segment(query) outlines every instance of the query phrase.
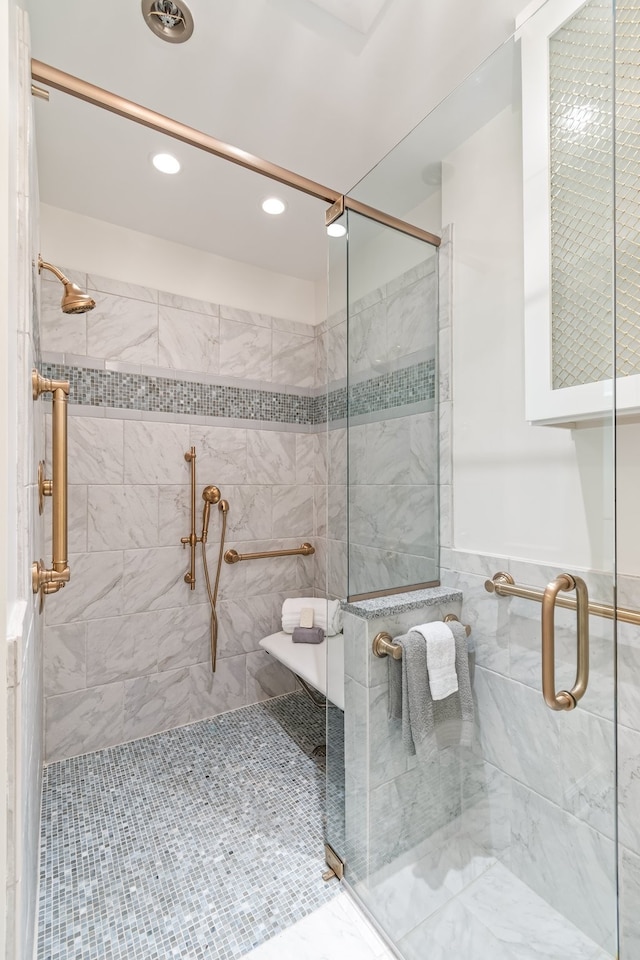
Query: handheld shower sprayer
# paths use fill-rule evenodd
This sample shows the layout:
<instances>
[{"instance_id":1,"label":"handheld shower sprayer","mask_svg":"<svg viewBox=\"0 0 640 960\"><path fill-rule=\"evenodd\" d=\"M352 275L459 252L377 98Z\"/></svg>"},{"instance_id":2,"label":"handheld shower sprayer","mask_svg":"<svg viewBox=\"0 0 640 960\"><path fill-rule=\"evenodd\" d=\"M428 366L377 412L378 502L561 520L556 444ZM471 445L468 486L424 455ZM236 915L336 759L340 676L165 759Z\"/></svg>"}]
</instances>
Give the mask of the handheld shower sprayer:
<instances>
[{"instance_id":1,"label":"handheld shower sprayer","mask_svg":"<svg viewBox=\"0 0 640 960\"><path fill-rule=\"evenodd\" d=\"M229 504L227 500L221 498L220 489L213 485L207 485L202 492L202 497L205 502L203 513L203 525L201 539L202 555L206 587L211 609L210 634L211 662L212 672L216 672L218 629L217 600L225 542L227 519ZM211 505L217 503L222 516L222 525L215 582L212 590L207 559L207 539Z\"/></svg>"},{"instance_id":2,"label":"handheld shower sprayer","mask_svg":"<svg viewBox=\"0 0 640 960\"><path fill-rule=\"evenodd\" d=\"M201 540L205 544L207 540L211 505L219 502L226 503L226 501L220 501L221 494L219 488L214 485L209 485L204 487L202 494L202 498L205 502L203 513L203 522Z\"/></svg>"},{"instance_id":3,"label":"handheld shower sprayer","mask_svg":"<svg viewBox=\"0 0 640 960\"><path fill-rule=\"evenodd\" d=\"M211 610L210 631L211 662L212 672L216 671L218 629L217 600L224 550L229 502L221 498L220 489L214 485L206 485L201 492L204 503L201 537L196 536L196 449L193 445L184 455L185 461L190 464L191 482L191 533L180 540L184 547L189 546L191 551L191 561L190 568L184 578L192 591L195 587L195 551L199 542L201 546L206 588ZM222 515L220 540L215 580L213 588L211 583L207 559L207 541L211 506L216 503Z\"/></svg>"}]
</instances>

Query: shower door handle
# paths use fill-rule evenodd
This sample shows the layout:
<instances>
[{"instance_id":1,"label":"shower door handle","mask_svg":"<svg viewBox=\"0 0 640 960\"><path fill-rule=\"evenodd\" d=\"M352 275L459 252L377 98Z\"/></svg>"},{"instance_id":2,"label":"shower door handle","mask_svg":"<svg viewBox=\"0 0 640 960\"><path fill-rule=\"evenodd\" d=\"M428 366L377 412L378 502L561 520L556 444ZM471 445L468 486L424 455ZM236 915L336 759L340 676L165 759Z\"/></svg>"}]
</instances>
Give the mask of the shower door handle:
<instances>
[{"instance_id":1,"label":"shower door handle","mask_svg":"<svg viewBox=\"0 0 640 960\"><path fill-rule=\"evenodd\" d=\"M585 581L579 577L564 573L560 575L545 588L542 603L542 691L545 702L550 709L557 711L574 709L586 691L589 677L589 606L588 591ZM576 594L577 638L577 665L575 682L571 690L556 692L555 677L555 626L554 619L556 599L560 591L571 591L575 589Z\"/></svg>"}]
</instances>

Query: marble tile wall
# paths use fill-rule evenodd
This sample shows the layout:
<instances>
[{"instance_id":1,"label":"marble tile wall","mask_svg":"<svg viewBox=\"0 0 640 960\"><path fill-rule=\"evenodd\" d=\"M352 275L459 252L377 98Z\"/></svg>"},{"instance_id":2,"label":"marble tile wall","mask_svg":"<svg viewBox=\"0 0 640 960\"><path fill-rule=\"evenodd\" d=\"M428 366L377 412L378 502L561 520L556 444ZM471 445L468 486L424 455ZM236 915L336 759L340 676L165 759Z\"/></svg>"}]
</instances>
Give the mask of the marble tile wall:
<instances>
[{"instance_id":1,"label":"marble tile wall","mask_svg":"<svg viewBox=\"0 0 640 960\"><path fill-rule=\"evenodd\" d=\"M103 361L105 369L138 374L148 371L154 376L160 371L215 376L257 384L281 384L303 388L315 386L315 329L306 324L190 299L69 269L65 271L72 280L91 292L98 304L91 313L79 315L63 315L59 309L59 283L48 275L43 275L42 296L42 348L47 360L65 356L68 362L81 366L94 366L90 361Z\"/></svg>"},{"instance_id":2,"label":"marble tile wall","mask_svg":"<svg viewBox=\"0 0 640 960\"><path fill-rule=\"evenodd\" d=\"M640 766L640 628L629 624L619 624L617 629L618 645L617 678L618 708L618 768L620 904L621 945L620 960L629 960L640 952L640 832L638 825ZM620 605L640 609L640 578L618 577L618 601Z\"/></svg>"},{"instance_id":3,"label":"marble tile wall","mask_svg":"<svg viewBox=\"0 0 640 960\"><path fill-rule=\"evenodd\" d=\"M39 324L40 312L37 288L38 207L35 159L32 149L32 105L27 14L15 7L16 36L11 48L17 50L17 63L12 61L8 69L13 89L17 91L16 108L7 125L12 155L17 156L15 212L18 229L11 234L10 260L16 266L12 294L16 309L10 311L7 340L10 387L16 398L7 414L8 433L15 451L15 463L5 465L11 497L9 552L14 553L8 592L8 621L3 632L7 665L7 769L2 771L3 802L7 804L7 908L6 912L7 960L33 956L38 894L39 827L43 753L42 718L42 663L43 625L31 587L31 563L43 554L43 522L39 516L35 483L38 460L44 456L44 418L42 401L33 401L31 393L31 370L40 364Z\"/></svg>"},{"instance_id":4,"label":"marble tile wall","mask_svg":"<svg viewBox=\"0 0 640 960\"><path fill-rule=\"evenodd\" d=\"M72 579L63 592L47 602L44 679L46 700L46 753L51 762L181 725L287 692L295 687L294 677L259 648L258 640L278 629L283 598L315 592L316 558L296 557L223 565L218 602L219 628L218 667L214 677L210 669L209 611L199 550L196 589L191 592L183 581L189 558L179 542L190 530L189 468L183 453L195 445L198 487L215 482L229 502L227 545L243 553L297 546L304 540L315 541L317 491L323 480L317 469L319 439L307 425L92 406L85 403L69 406L69 544ZM59 283L42 277L44 359L73 366L102 364L104 370L143 376L165 372L195 377L218 375L242 390L277 385L290 392L315 386L316 347L313 327L201 302L69 270L72 279L91 290L98 304L92 314L68 317L59 312ZM221 514L212 510L208 548L209 569L215 574ZM203 515L198 492L198 531Z\"/></svg>"},{"instance_id":5,"label":"marble tile wall","mask_svg":"<svg viewBox=\"0 0 640 960\"><path fill-rule=\"evenodd\" d=\"M359 892L367 902L367 881L371 874L415 848L427 837L457 817L461 809L467 750L446 751L427 764L420 764L406 754L399 725L388 720L388 660L375 658L370 651L373 638L381 629L395 636L404 633L417 623L440 620L448 613L460 614L460 600L452 600L442 604L437 603L389 616L368 620L349 612L344 614L345 662L345 795L346 857L349 882L355 886L365 881ZM376 916L379 907L372 902L367 904Z\"/></svg>"},{"instance_id":6,"label":"marble tile wall","mask_svg":"<svg viewBox=\"0 0 640 960\"><path fill-rule=\"evenodd\" d=\"M462 815L476 839L534 891L608 953L614 950L616 903L616 790L614 700L615 643L612 622L590 617L591 659L589 690L575 711L552 713L543 702L540 681L540 606L529 601L496 597L485 590L484 581L499 570L509 571L517 582L541 587L557 574L558 570L523 561L443 550L442 583L463 591L462 618L471 624L475 664L473 684L476 707L476 745L467 765L462 797ZM619 788L620 841L622 845L623 930L629 958L637 951L637 885L640 844L635 824L638 799L636 786L640 773L640 717L634 710L640 667L638 628L621 626L618 634L621 686L618 736L620 753ZM575 672L575 613L556 611L556 668L558 688L571 688ZM584 571L591 597L611 604L613 596L611 576ZM640 583L621 577L620 591L640 600Z\"/></svg>"},{"instance_id":7,"label":"marble tile wall","mask_svg":"<svg viewBox=\"0 0 640 960\"><path fill-rule=\"evenodd\" d=\"M392 420L388 412L363 419L349 406L348 468L349 474L348 532L349 552L349 595L354 595L438 579L437 494L438 439L433 399L396 409ZM425 247L425 261L349 307L348 366L349 382L386 373L390 366L397 365L401 371L418 358L429 358L433 372L438 327L437 258ZM425 383L430 379L425 370Z\"/></svg>"},{"instance_id":8,"label":"marble tile wall","mask_svg":"<svg viewBox=\"0 0 640 960\"><path fill-rule=\"evenodd\" d=\"M631 960L639 950L640 834L637 825L640 772L640 635L637 626L618 626L619 805L616 809L615 718L615 648L612 622L591 617L591 668L588 692L574 712L554 714L544 704L540 683L540 606L527 600L497 598L485 590L484 582L498 570L509 570L517 582L543 586L557 571L532 563L444 549L442 583L462 593L463 601L370 622L345 613L345 665L347 690L345 720L346 811L346 851L349 879L361 898L395 939L458 893L465 897L478 873L498 863L532 896L548 903L567 930L548 931L551 948L573 929L598 957L614 954L616 917L616 815L619 819L622 957ZM396 636L420 618L438 619L451 610L472 626L470 649L476 721L474 744L441 752L433 763L419 764L405 754L399 733L387 719L388 662L371 657L371 638L381 628ZM557 610L556 667L558 687L572 686L575 672L575 613ZM584 571L592 598L612 602L612 576ZM619 582L619 603L628 606L640 605L640 581L622 577ZM485 906L497 922L499 901L488 899ZM516 922L511 935L522 936L524 917ZM460 862L453 863L453 849L459 850ZM441 853L436 849L438 836L443 836Z\"/></svg>"},{"instance_id":9,"label":"marble tile wall","mask_svg":"<svg viewBox=\"0 0 640 960\"><path fill-rule=\"evenodd\" d=\"M346 311L334 315L317 330L317 383L321 383L324 370L329 398L349 382L349 395L342 410L329 408L327 447L328 495L321 507L326 516L327 589L330 595L342 597L437 579L438 447L435 389L435 357L438 307L435 257L429 256L424 262L349 305L348 333ZM401 403L373 402L371 396L385 393L380 385L393 378Z\"/></svg>"}]
</instances>

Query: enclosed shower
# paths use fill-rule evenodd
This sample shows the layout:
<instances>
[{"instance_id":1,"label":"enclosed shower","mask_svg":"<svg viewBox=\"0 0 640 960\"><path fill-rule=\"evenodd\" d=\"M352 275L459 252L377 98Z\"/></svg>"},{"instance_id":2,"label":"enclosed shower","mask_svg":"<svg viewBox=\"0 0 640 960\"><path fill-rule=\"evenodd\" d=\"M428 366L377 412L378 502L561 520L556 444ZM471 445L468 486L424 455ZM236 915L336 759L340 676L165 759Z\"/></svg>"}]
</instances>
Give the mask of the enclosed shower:
<instances>
[{"instance_id":1,"label":"enclosed shower","mask_svg":"<svg viewBox=\"0 0 640 960\"><path fill-rule=\"evenodd\" d=\"M316 326L277 312L282 291L264 287L264 307L191 296L157 273L160 245L139 249L140 279L125 278L119 249L134 241L78 214L68 217L110 260L103 273L83 265L81 242L67 244L79 259L60 269L36 257L22 279L33 296L34 445L24 462L41 470L26 483L35 518L39 498L48 520L21 551L33 561L34 637L44 634L43 676L26 692L43 695L45 772L38 956L188 956L265 959L323 947L312 920L342 897L359 911L350 928L368 960L394 956L406 960L635 960L640 950L640 572L637 498L640 396L637 158L640 100L640 11L631 4L547 0L525 8L512 35L345 195L35 59L31 78L73 99L77 130L87 112L101 112L106 126L132 123L182 143L195 163L240 165L243 176L274 181L314 202L323 227L329 226L326 309ZM443 627L453 636L460 703L453 714L430 700L417 745L408 635ZM284 622L286 603L327 601L324 646L296 645ZM68 214L43 210L44 239L66 226ZM307 920L313 929L288 949L282 936ZM34 836L38 810L32 795L28 818ZM24 860L38 864L33 843Z\"/></svg>"},{"instance_id":2,"label":"enclosed shower","mask_svg":"<svg viewBox=\"0 0 640 960\"><path fill-rule=\"evenodd\" d=\"M384 196L390 211L425 225L437 223L442 242L436 251L348 212L348 234L329 268L334 300L328 323L328 406L328 476L329 489L344 491L328 541L328 592L345 597L345 712L328 714L328 844L339 857L349 889L404 958L633 957L638 950L638 796L637 631L640 624L637 549L638 521L628 471L637 472L638 287L634 256L638 207L633 182L638 85L638 9L600 2L549 3L525 11L516 33L397 146L352 192L359 201L375 204ZM410 755L390 704L391 658L403 653L387 641L424 620L440 619L449 607L471 628L468 647L475 712L474 740L441 751L427 763Z\"/></svg>"}]
</instances>

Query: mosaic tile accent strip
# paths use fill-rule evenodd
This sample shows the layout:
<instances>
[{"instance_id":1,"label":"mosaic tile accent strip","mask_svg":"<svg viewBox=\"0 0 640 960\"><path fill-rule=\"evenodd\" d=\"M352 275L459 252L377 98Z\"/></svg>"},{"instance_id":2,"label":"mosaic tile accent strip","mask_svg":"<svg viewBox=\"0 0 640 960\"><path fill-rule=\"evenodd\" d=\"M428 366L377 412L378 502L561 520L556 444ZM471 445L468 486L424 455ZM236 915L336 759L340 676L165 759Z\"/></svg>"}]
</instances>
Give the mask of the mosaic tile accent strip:
<instances>
[{"instance_id":1,"label":"mosaic tile accent strip","mask_svg":"<svg viewBox=\"0 0 640 960\"><path fill-rule=\"evenodd\" d=\"M435 399L435 360L429 360L351 385L349 389L349 415L352 417Z\"/></svg>"},{"instance_id":2,"label":"mosaic tile accent strip","mask_svg":"<svg viewBox=\"0 0 640 960\"><path fill-rule=\"evenodd\" d=\"M329 421L344 419L347 414L347 388L340 387L315 397L255 389L235 387L60 364L45 361L41 365L41 372L44 377L70 380L70 402L74 404L123 409L308 425L318 425L326 422L328 410ZM430 360L353 384L349 392L349 415L355 416L391 409L426 400L433 400L435 396L435 360Z\"/></svg>"},{"instance_id":3,"label":"mosaic tile accent strip","mask_svg":"<svg viewBox=\"0 0 640 960\"><path fill-rule=\"evenodd\" d=\"M42 833L39 960L170 960L229 960L240 957L316 909L339 892L339 884L322 882L323 850L324 765L310 756L312 748L325 740L324 712L313 707L300 692L117 747L52 765L45 770Z\"/></svg>"},{"instance_id":4,"label":"mosaic tile accent strip","mask_svg":"<svg viewBox=\"0 0 640 960\"><path fill-rule=\"evenodd\" d=\"M42 376L70 380L70 402L74 404L166 413L304 424L313 424L314 404L317 398L274 391L236 387L191 381L44 362L41 369Z\"/></svg>"}]
</instances>

